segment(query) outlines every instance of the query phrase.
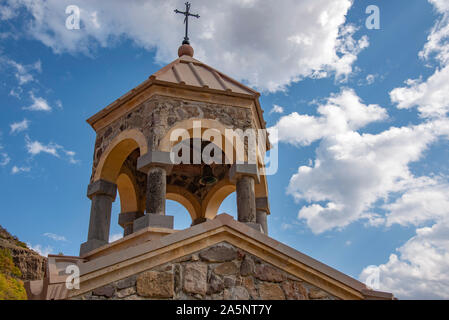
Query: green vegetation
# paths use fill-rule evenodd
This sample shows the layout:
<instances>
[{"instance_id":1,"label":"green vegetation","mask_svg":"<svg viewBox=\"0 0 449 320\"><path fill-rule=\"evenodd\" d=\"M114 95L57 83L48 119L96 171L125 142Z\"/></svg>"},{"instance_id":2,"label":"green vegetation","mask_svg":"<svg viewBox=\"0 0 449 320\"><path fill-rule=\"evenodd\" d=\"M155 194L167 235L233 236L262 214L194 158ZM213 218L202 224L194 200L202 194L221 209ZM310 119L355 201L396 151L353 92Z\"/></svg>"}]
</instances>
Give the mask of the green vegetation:
<instances>
[{"instance_id":1,"label":"green vegetation","mask_svg":"<svg viewBox=\"0 0 449 320\"><path fill-rule=\"evenodd\" d=\"M10 251L6 248L2 249L0 247L0 300L26 300L27 298L26 292L24 288L23 283L20 279L16 279L21 276L21 272L15 265L12 258Z\"/></svg>"}]
</instances>

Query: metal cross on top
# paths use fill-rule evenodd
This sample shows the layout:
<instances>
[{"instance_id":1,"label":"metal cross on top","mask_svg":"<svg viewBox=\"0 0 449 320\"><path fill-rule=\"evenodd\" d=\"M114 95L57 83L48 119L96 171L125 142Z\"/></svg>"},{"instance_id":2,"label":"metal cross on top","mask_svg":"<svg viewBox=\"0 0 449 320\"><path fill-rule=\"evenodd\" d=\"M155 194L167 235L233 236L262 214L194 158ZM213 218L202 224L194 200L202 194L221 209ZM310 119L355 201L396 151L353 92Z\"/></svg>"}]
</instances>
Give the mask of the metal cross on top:
<instances>
[{"instance_id":1,"label":"metal cross on top","mask_svg":"<svg viewBox=\"0 0 449 320\"><path fill-rule=\"evenodd\" d=\"M197 14L194 14L190 13L190 10L191 4L188 2L185 3L186 7L186 11L184 12L180 11L176 9L174 12L177 13L185 15L185 19L184 22L186 26L186 28L184 40L182 44L190 44L188 34L188 20L189 16L199 18L201 17Z\"/></svg>"}]
</instances>

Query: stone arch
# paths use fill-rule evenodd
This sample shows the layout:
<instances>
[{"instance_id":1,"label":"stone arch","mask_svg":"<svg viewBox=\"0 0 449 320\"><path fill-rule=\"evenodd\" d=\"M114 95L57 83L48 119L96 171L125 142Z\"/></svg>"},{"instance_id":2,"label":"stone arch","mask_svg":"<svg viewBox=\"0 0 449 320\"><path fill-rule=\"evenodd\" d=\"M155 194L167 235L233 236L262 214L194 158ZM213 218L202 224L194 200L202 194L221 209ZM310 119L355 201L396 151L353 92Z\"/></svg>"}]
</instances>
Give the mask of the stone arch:
<instances>
[{"instance_id":1,"label":"stone arch","mask_svg":"<svg viewBox=\"0 0 449 320\"><path fill-rule=\"evenodd\" d=\"M170 129L160 141L159 146L160 151L170 152L174 146L182 141L171 141L171 136L174 131L179 129L183 129L187 131L191 138L198 138L194 136L194 122L201 121L201 139L205 131L209 129L213 129L218 130L222 137L221 146L224 153L227 158L236 160L239 155L239 160L244 161L241 157L241 155L236 154L235 148L231 151L233 152L232 157L229 153L225 148L227 142L230 146L232 142L226 138L226 129L234 129L231 127L226 127L220 122L216 120L206 119L189 119L177 123L177 124L170 128ZM207 139L207 141L214 142L210 139Z\"/></svg>"},{"instance_id":2,"label":"stone arch","mask_svg":"<svg viewBox=\"0 0 449 320\"><path fill-rule=\"evenodd\" d=\"M184 206L191 216L192 222L201 217L201 205L195 197L194 195L189 192L185 189L177 186L171 185L167 185L166 199L175 201L179 203Z\"/></svg>"},{"instance_id":3,"label":"stone arch","mask_svg":"<svg viewBox=\"0 0 449 320\"><path fill-rule=\"evenodd\" d=\"M208 219L214 219L218 212L218 210L225 199L236 190L235 184L228 180L229 179L224 179L215 185L209 192L206 197L203 201L202 208L202 217Z\"/></svg>"},{"instance_id":4,"label":"stone arch","mask_svg":"<svg viewBox=\"0 0 449 320\"><path fill-rule=\"evenodd\" d=\"M133 212L144 212L144 203L139 199L138 190L137 184L135 178L132 173L128 168L122 168L122 169L116 181L117 187L118 192L120 197L121 211L122 213Z\"/></svg>"},{"instance_id":5,"label":"stone arch","mask_svg":"<svg viewBox=\"0 0 449 320\"><path fill-rule=\"evenodd\" d=\"M94 182L100 179L115 183L120 173L122 165L126 159L134 150L139 149L142 156L148 152L148 146L146 138L140 130L136 129L131 129L122 132L110 142L106 150L102 155L96 169L94 177Z\"/></svg>"}]
</instances>

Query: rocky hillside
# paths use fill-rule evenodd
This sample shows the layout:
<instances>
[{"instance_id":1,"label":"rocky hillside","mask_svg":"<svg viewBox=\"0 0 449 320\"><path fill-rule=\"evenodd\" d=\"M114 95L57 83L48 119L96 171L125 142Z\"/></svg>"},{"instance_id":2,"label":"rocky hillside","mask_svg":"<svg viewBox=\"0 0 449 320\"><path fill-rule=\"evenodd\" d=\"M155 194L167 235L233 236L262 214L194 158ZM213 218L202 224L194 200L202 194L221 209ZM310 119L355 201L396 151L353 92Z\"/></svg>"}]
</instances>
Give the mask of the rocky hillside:
<instances>
[{"instance_id":1,"label":"rocky hillside","mask_svg":"<svg viewBox=\"0 0 449 320\"><path fill-rule=\"evenodd\" d=\"M46 265L46 258L41 256L37 253L27 247L25 243L19 241L17 237L13 236L5 229L0 226L0 299L27 299L23 287L23 281L30 280L35 280L42 279L44 276Z\"/></svg>"}]
</instances>

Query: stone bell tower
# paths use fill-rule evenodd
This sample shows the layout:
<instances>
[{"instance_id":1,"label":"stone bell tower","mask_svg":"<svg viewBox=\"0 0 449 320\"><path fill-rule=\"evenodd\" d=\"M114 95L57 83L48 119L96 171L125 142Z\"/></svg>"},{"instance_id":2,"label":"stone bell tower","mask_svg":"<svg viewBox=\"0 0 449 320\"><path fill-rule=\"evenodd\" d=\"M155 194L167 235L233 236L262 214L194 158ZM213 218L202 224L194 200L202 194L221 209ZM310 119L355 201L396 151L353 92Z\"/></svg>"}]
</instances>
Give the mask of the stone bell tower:
<instances>
[{"instance_id":1,"label":"stone bell tower","mask_svg":"<svg viewBox=\"0 0 449 320\"><path fill-rule=\"evenodd\" d=\"M187 42L178 49L179 58L152 75L144 82L87 120L97 134L95 144L92 174L87 195L92 200L88 237L87 241L81 245L80 256L108 244L112 205L118 192L120 196L121 210L118 223L123 227L125 237L146 227L173 228L173 217L166 213L165 206L166 199L177 201L187 209L192 219L192 226L214 219L222 202L230 194L236 191L238 220L263 233L268 234L267 217L270 213L266 178L264 174L264 155L269 146L268 138L262 142L263 146L258 145L253 161L249 161L248 137L236 135L235 132L262 131L266 126L259 100L260 94L194 58L194 50ZM206 163L197 157L212 149L212 158L220 160ZM182 156L185 161L174 161L174 157ZM238 145L244 146L244 153L239 150Z\"/></svg>"}]
</instances>

